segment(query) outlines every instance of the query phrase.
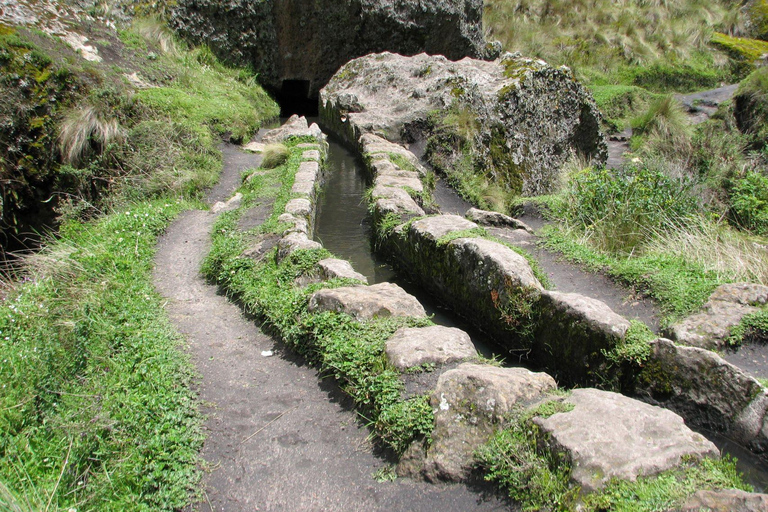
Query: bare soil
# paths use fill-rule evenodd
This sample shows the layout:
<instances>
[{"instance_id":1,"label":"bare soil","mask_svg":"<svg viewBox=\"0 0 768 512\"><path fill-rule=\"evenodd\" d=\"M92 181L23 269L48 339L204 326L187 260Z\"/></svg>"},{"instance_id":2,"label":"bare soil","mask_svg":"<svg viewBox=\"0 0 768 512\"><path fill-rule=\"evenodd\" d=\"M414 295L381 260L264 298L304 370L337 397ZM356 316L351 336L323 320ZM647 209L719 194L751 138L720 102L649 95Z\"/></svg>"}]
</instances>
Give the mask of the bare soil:
<instances>
[{"instance_id":1,"label":"bare soil","mask_svg":"<svg viewBox=\"0 0 768 512\"><path fill-rule=\"evenodd\" d=\"M371 475L390 462L370 442L368 432L340 390L275 339L265 333L199 275L200 263L209 250L209 232L215 216L207 211L189 211L176 220L159 242L154 276L159 292L168 298L167 311L178 330L188 337L188 348L200 376L198 390L205 415L206 440L201 454L206 464L202 500L191 508L204 511L420 511L509 510L512 506L483 488L470 489L463 485L433 485L406 479L379 483ZM220 186L213 189L209 200L225 200L239 181L240 170L257 166L258 158L225 145L225 169Z\"/></svg>"}]
</instances>

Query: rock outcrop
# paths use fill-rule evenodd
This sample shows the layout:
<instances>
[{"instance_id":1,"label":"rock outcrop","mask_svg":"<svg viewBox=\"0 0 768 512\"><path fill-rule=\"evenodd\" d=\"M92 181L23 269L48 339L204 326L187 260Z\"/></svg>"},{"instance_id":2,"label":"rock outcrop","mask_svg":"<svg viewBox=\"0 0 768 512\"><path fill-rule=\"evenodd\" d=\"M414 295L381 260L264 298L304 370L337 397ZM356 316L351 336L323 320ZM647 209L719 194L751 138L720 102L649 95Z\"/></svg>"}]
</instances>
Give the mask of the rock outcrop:
<instances>
[{"instance_id":1,"label":"rock outcrop","mask_svg":"<svg viewBox=\"0 0 768 512\"><path fill-rule=\"evenodd\" d=\"M696 492L681 508L680 512L745 512L768 511L768 494L752 493L735 489L727 489L719 491L713 491L705 490Z\"/></svg>"},{"instance_id":2,"label":"rock outcrop","mask_svg":"<svg viewBox=\"0 0 768 512\"><path fill-rule=\"evenodd\" d=\"M723 284L713 292L700 312L690 316L670 328L670 338L682 344L709 349L716 349L724 347L733 327L739 324L742 318L747 315L758 311L758 307L765 306L768 301L768 286L747 283Z\"/></svg>"},{"instance_id":3,"label":"rock outcrop","mask_svg":"<svg viewBox=\"0 0 768 512\"><path fill-rule=\"evenodd\" d=\"M686 427L682 418L673 412L646 404L619 394L595 389L575 389L564 402L574 406L573 411L554 414L548 418L537 418L533 421L540 426L550 449L565 456L571 463L572 470L571 479L586 491L593 491L600 488L613 478L633 481L639 476L651 476L676 466L685 458L719 457L719 452L715 445L702 436Z\"/></svg>"},{"instance_id":4,"label":"rock outcrop","mask_svg":"<svg viewBox=\"0 0 768 512\"><path fill-rule=\"evenodd\" d=\"M308 2L304 0L179 0L171 19L172 26L183 36L197 43L205 43L220 57L230 62L253 67L264 83L276 91L316 98L318 91L342 65L354 58L374 52L389 51L410 55L425 51L458 59L466 56L481 57L487 52L482 33L482 0L323 0Z\"/></svg>"},{"instance_id":5,"label":"rock outcrop","mask_svg":"<svg viewBox=\"0 0 768 512\"><path fill-rule=\"evenodd\" d=\"M429 136L436 122L444 127L451 124L450 118L461 119L460 136L465 137L471 148L475 171L491 177L507 189L532 195L550 192L561 164L574 152L601 162L607 157L607 147L599 126L600 115L589 93L575 79L568 68L553 68L542 61L509 56L492 62L466 58L454 63L442 56L419 55L407 57L390 53L379 53L355 59L340 69L321 92L320 113L325 123L355 145L363 134L372 133L393 141L412 142ZM453 154L440 157L461 159L466 155Z\"/></svg>"}]
</instances>

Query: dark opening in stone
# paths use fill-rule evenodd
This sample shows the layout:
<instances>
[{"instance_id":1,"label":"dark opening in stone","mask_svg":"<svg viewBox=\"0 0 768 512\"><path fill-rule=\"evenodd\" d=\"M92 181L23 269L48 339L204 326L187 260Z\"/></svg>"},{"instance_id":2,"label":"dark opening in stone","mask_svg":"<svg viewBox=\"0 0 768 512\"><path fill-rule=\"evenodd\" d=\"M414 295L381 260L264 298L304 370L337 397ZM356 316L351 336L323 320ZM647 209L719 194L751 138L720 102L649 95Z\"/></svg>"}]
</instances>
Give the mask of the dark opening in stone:
<instances>
[{"instance_id":1,"label":"dark opening in stone","mask_svg":"<svg viewBox=\"0 0 768 512\"><path fill-rule=\"evenodd\" d=\"M287 79L282 82L281 89L276 94L277 99L281 107L281 117L288 117L294 114L313 117L318 115L318 98L310 94L311 84L309 80L291 79Z\"/></svg>"}]
</instances>

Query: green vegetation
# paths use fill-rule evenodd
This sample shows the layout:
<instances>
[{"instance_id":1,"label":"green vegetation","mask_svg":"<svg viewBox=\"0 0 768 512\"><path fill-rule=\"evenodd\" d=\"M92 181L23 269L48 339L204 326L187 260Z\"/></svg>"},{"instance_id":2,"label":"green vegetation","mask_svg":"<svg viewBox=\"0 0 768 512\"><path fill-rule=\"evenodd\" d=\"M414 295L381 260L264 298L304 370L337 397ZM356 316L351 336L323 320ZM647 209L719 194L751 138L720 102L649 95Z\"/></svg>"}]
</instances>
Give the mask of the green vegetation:
<instances>
[{"instance_id":1,"label":"green vegetation","mask_svg":"<svg viewBox=\"0 0 768 512\"><path fill-rule=\"evenodd\" d=\"M539 428L532 420L537 417L545 418L554 414L573 410L571 405L553 399L527 411L520 411L511 418L508 426L498 432L477 452L478 464L488 481L493 481L506 489L512 499L521 503L523 510L569 511L576 509L588 511L654 511L671 510L682 505L696 491L704 489L727 489L734 488L752 491L751 487L743 482L734 461L728 457L720 459L687 460L679 467L651 477L639 477L636 482L612 480L602 489L592 494L582 494L580 488L570 483L571 469L567 460L550 450Z\"/></svg>"},{"instance_id":2,"label":"green vegetation","mask_svg":"<svg viewBox=\"0 0 768 512\"><path fill-rule=\"evenodd\" d=\"M86 63L62 42L41 32L6 28L0 29L0 139L10 148L0 161L0 175L3 179L3 230L10 232L32 222L28 213L55 207L61 223L57 240L49 240L38 254L25 258L5 283L0 301L0 383L0 510L182 510L195 497L200 474L201 418L191 386L194 371L152 285L152 259L157 238L180 211L198 205L188 201L216 181L222 159L216 147L218 136L233 128L250 135L265 117L276 114L277 108L253 82L252 74L227 69L174 41L157 22L144 22L121 34L129 47L116 37L103 40L152 86L134 93L119 64ZM164 89L173 90L170 95L195 97L194 109L180 101L168 107L156 99ZM208 95L197 94L196 87L214 91ZM243 117L240 108L254 113Z\"/></svg>"},{"instance_id":3,"label":"green vegetation","mask_svg":"<svg viewBox=\"0 0 768 512\"><path fill-rule=\"evenodd\" d=\"M0 89L3 93L0 103L0 138L7 143L9 151L0 161L0 175L6 183L2 197L2 231L12 234L21 230L52 223L54 214L76 216L99 212L138 198L161 194L170 190L190 196L216 181L221 159L215 145L215 136L229 134L233 140L244 140L258 129L262 120L277 116L278 108L256 84L253 73L225 68L204 48L191 49L175 41L166 28L156 22L140 21L109 41L111 50L122 53L145 85L136 91L117 66L83 61L61 40L24 29L4 29L0 37Z\"/></svg>"},{"instance_id":4,"label":"green vegetation","mask_svg":"<svg viewBox=\"0 0 768 512\"><path fill-rule=\"evenodd\" d=\"M518 412L510 421L507 427L497 432L477 453L478 464L486 480L494 482L508 491L510 497L521 504L524 510L569 510L578 494L578 489L569 488L570 468L567 462L539 444L540 431L537 425L532 421L535 416L547 417L559 412L569 412L573 407L559 401L548 401L532 410Z\"/></svg>"},{"instance_id":5,"label":"green vegetation","mask_svg":"<svg viewBox=\"0 0 768 512\"><path fill-rule=\"evenodd\" d=\"M293 138L286 143L291 155L284 163L244 184L240 189L245 198L239 210L222 214L215 224L212 249L202 268L206 276L223 286L249 313L257 316L289 345L317 366L324 374L334 377L344 391L357 403L360 413L368 422L378 438L397 453L401 453L417 437L429 438L433 427L433 413L426 396L417 396L406 400L402 399L403 386L398 373L388 362L384 353L384 342L400 327L432 325L428 319L390 318L359 322L344 314L330 312L312 313L308 312L308 301L311 294L322 288L359 283L337 280L301 287L296 284L297 277L314 275L316 262L330 255L325 249L296 251L278 264L271 255L257 263L240 255L256 237L270 233L281 233L283 228L277 220L289 198L294 175L301 161L302 149L295 146L304 140ZM265 197L275 197L272 216L262 225L247 234L237 230L237 220L248 207Z\"/></svg>"},{"instance_id":6,"label":"green vegetation","mask_svg":"<svg viewBox=\"0 0 768 512\"><path fill-rule=\"evenodd\" d=\"M762 308L757 312L744 316L739 324L732 328L730 335L727 340L728 344L733 347L737 347L744 343L765 343L768 339L768 308Z\"/></svg>"},{"instance_id":7,"label":"green vegetation","mask_svg":"<svg viewBox=\"0 0 768 512\"><path fill-rule=\"evenodd\" d=\"M193 375L190 362L180 346L181 338L170 325L151 280L152 257L156 240L173 217L190 204L170 199L139 203L90 223L70 222L62 226L61 237L25 263L22 280L7 287L0 308L0 350L2 354L0 408L0 486L11 491L7 496L0 495L0 508L11 510L76 509L91 510L178 510L188 502L199 477L196 467L202 435L195 397L189 386Z\"/></svg>"},{"instance_id":8,"label":"green vegetation","mask_svg":"<svg viewBox=\"0 0 768 512\"><path fill-rule=\"evenodd\" d=\"M290 153L287 147L283 144L272 144L266 146L262 154L262 158L261 167L268 169L272 169L281 165L289 158Z\"/></svg>"}]
</instances>

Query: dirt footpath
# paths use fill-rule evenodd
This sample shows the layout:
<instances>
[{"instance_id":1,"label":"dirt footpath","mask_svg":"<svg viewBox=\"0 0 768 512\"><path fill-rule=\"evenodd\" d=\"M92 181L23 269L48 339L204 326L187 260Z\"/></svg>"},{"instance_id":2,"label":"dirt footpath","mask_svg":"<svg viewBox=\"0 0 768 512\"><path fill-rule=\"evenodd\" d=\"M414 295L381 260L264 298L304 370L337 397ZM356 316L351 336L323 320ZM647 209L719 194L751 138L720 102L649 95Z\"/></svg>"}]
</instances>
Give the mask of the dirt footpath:
<instances>
[{"instance_id":1,"label":"dirt footpath","mask_svg":"<svg viewBox=\"0 0 768 512\"><path fill-rule=\"evenodd\" d=\"M379 483L371 475L388 463L376 454L368 438L369 433L336 386L316 373L277 341L263 333L252 320L244 318L239 308L217 293L216 287L206 284L198 272L210 245L209 231L216 216L204 211L189 211L176 220L159 242L154 276L158 291L169 299L166 308L176 328L189 339L189 351L201 376L198 388L204 411L208 416L205 425L206 438L202 454L208 466L204 479L205 496L192 510L241 511L474 511L509 510L511 505L461 485L432 485L405 479ZM221 180L231 188L227 193L218 186L210 199L221 200L230 194L242 169L257 166L256 158L225 147L225 175Z\"/></svg>"}]
</instances>

